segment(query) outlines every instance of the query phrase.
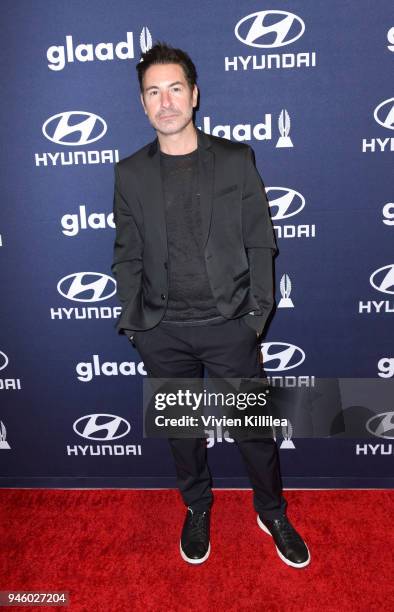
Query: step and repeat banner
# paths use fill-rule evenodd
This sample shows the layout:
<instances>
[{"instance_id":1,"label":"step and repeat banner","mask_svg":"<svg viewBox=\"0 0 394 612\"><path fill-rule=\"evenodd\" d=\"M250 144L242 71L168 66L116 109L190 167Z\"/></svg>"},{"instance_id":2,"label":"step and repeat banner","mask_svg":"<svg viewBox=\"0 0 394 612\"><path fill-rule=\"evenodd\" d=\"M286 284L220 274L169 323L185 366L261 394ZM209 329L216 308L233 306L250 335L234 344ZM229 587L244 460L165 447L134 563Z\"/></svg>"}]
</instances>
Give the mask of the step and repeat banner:
<instances>
[{"instance_id":1,"label":"step and repeat banner","mask_svg":"<svg viewBox=\"0 0 394 612\"><path fill-rule=\"evenodd\" d=\"M0 262L2 283L0 353L0 486L109 487L175 487L174 470L167 440L142 437L142 392L146 371L137 350L114 330L120 310L111 269L114 237L113 204L114 164L155 138L140 103L136 69L141 53L158 40L186 50L196 64L201 98L195 124L204 132L251 144L266 189L279 249L275 264L277 308L260 346L266 373L275 386L312 388L318 379L352 379L353 391L339 389L342 416L351 413L359 419L358 436L297 437L296 426L276 431L285 487L393 486L394 412L393 396L382 383L394 378L394 180L394 6L392 0L268 1L179 1L127 0L2 1L2 95L3 141L1 150L2 192L0 231ZM239 452L227 433L218 426L207 432L210 464L215 486L249 486Z\"/></svg>"}]
</instances>

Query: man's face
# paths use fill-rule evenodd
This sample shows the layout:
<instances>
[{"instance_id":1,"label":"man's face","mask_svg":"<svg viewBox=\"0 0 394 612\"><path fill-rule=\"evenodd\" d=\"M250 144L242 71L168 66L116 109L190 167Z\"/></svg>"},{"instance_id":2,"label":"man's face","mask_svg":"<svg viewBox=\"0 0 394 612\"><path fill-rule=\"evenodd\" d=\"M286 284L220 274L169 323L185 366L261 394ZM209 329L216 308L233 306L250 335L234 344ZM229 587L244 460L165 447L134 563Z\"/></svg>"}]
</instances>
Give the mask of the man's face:
<instances>
[{"instance_id":1,"label":"man's face","mask_svg":"<svg viewBox=\"0 0 394 612\"><path fill-rule=\"evenodd\" d=\"M154 64L148 68L143 79L143 92L141 96L141 101L145 111L153 127L161 134L168 135L179 133L187 127L192 120L193 110L197 104L198 90L195 84L192 91L186 79L182 66L177 64Z\"/></svg>"}]
</instances>

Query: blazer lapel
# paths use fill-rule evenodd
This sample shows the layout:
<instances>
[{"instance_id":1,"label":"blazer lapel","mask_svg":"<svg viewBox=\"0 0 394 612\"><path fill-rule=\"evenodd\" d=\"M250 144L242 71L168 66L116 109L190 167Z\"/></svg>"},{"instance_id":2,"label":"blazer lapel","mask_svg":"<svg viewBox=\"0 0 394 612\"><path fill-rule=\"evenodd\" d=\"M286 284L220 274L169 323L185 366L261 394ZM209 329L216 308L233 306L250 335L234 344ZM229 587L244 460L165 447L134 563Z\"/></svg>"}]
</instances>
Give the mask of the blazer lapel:
<instances>
[{"instance_id":1,"label":"blazer lapel","mask_svg":"<svg viewBox=\"0 0 394 612\"><path fill-rule=\"evenodd\" d=\"M211 148L209 137L198 129L197 129L199 152L199 179L200 201L202 224L203 246L205 246L208 239L211 221L214 184L214 167L215 163L214 154Z\"/></svg>"},{"instance_id":2,"label":"blazer lapel","mask_svg":"<svg viewBox=\"0 0 394 612\"><path fill-rule=\"evenodd\" d=\"M155 220L152 224L150 230L155 233L155 246L161 254L162 261L168 261L167 235L164 194L161 175L160 152L157 139L151 143L148 153L149 163L147 164L146 183L146 194L147 192L146 204L149 208L149 215L146 216Z\"/></svg>"}]
</instances>

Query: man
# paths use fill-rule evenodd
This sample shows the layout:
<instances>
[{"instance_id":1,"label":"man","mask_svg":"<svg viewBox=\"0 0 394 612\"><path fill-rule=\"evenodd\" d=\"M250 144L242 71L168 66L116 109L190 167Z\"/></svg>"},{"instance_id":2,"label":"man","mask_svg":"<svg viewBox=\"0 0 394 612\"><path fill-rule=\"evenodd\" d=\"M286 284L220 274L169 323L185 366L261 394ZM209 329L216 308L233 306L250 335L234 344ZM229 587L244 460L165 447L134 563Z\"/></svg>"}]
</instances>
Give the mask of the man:
<instances>
[{"instance_id":1,"label":"man","mask_svg":"<svg viewBox=\"0 0 394 612\"><path fill-rule=\"evenodd\" d=\"M137 67L143 108L157 135L155 141L115 165L114 212L116 235L112 271L117 280L118 296L123 308L117 327L118 332L126 334L142 356L148 376L158 378L202 378L205 367L211 377L261 377L259 339L273 304L272 256L276 249L264 188L253 162L253 155L249 146L204 134L195 128L193 118L198 99L196 69L189 56L183 51L158 43L145 53ZM291 567L305 567L311 561L308 548L285 516L286 502L282 495L277 446L271 436L266 438L235 440L244 460L253 487L258 526L273 537L279 557ZM187 509L180 540L180 552L183 559L192 564L204 563L210 553L210 510L213 499L205 438L170 438L169 442L175 462L178 486Z\"/></svg>"}]
</instances>

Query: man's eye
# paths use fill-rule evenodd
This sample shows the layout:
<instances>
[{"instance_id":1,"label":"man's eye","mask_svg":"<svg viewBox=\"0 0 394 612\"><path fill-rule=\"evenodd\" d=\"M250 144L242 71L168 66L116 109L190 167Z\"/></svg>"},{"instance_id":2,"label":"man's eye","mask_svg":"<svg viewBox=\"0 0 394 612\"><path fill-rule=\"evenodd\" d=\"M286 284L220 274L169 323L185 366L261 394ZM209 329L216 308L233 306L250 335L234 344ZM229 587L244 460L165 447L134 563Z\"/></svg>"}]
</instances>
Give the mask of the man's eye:
<instances>
[{"instance_id":1,"label":"man's eye","mask_svg":"<svg viewBox=\"0 0 394 612\"><path fill-rule=\"evenodd\" d=\"M181 87L179 86L175 86L177 87L173 87L173 91L178 92L182 91L181 90Z\"/></svg>"},{"instance_id":2,"label":"man's eye","mask_svg":"<svg viewBox=\"0 0 394 612\"><path fill-rule=\"evenodd\" d=\"M152 90L149 95L151 96L151 97L156 95L157 93L157 91L156 90Z\"/></svg>"}]
</instances>

